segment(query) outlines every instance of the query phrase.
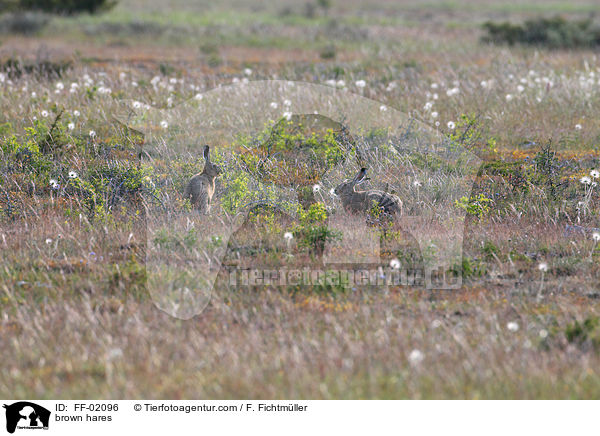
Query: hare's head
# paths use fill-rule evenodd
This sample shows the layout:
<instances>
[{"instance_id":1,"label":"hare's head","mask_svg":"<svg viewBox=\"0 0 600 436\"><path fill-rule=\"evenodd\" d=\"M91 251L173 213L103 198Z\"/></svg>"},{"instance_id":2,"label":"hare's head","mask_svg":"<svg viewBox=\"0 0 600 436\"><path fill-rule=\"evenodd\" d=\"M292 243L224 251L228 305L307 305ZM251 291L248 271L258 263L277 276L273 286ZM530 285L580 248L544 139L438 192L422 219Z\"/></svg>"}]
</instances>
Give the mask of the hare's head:
<instances>
[{"instance_id":1,"label":"hare's head","mask_svg":"<svg viewBox=\"0 0 600 436\"><path fill-rule=\"evenodd\" d=\"M361 168L357 175L352 179L346 179L334 189L334 193L339 196L347 196L352 195L355 186L369 179L366 176L366 168Z\"/></svg>"},{"instance_id":2,"label":"hare's head","mask_svg":"<svg viewBox=\"0 0 600 436\"><path fill-rule=\"evenodd\" d=\"M211 177L216 177L218 176L223 172L219 165L211 162L209 153L210 149L208 145L205 145L204 149L203 154L205 161L204 173Z\"/></svg>"}]
</instances>

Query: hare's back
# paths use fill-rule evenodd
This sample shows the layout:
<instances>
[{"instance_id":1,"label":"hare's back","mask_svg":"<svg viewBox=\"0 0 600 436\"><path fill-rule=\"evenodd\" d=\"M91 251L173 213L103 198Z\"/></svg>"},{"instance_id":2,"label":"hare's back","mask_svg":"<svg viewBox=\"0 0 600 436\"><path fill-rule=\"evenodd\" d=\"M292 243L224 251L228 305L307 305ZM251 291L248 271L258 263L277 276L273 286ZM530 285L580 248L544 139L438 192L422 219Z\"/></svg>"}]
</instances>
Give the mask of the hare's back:
<instances>
[{"instance_id":1,"label":"hare's back","mask_svg":"<svg viewBox=\"0 0 600 436\"><path fill-rule=\"evenodd\" d=\"M401 202L400 198L393 194L382 192L384 191L371 191L369 195L370 200L376 202L383 208L385 212L390 213L401 213L402 202Z\"/></svg>"}]
</instances>

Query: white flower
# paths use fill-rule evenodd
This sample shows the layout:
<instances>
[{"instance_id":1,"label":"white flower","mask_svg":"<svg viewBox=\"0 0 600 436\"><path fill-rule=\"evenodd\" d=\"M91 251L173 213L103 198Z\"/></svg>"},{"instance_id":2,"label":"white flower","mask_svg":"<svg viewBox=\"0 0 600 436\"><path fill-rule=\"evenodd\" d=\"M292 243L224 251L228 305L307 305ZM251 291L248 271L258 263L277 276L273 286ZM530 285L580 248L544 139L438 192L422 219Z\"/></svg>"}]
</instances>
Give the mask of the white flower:
<instances>
[{"instance_id":1,"label":"white flower","mask_svg":"<svg viewBox=\"0 0 600 436\"><path fill-rule=\"evenodd\" d=\"M199 101L203 99L203 94L199 93L198 93L194 96L195 100Z\"/></svg>"},{"instance_id":2,"label":"white flower","mask_svg":"<svg viewBox=\"0 0 600 436\"><path fill-rule=\"evenodd\" d=\"M397 259L392 259L390 262L390 267L395 270L399 270L401 266L401 262Z\"/></svg>"},{"instance_id":3,"label":"white flower","mask_svg":"<svg viewBox=\"0 0 600 436\"><path fill-rule=\"evenodd\" d=\"M575 127L576 130L580 130L582 129L582 125L580 124L576 124Z\"/></svg>"},{"instance_id":4,"label":"white flower","mask_svg":"<svg viewBox=\"0 0 600 436\"><path fill-rule=\"evenodd\" d=\"M442 326L442 322L438 319L436 319L432 322L431 327L435 329L436 329Z\"/></svg>"},{"instance_id":5,"label":"white flower","mask_svg":"<svg viewBox=\"0 0 600 436\"><path fill-rule=\"evenodd\" d=\"M64 88L64 84L61 82L57 82L55 86L57 90L63 90Z\"/></svg>"},{"instance_id":6,"label":"white flower","mask_svg":"<svg viewBox=\"0 0 600 436\"><path fill-rule=\"evenodd\" d=\"M49 114L48 111L44 110L42 111L41 112L41 116L45 118L48 117Z\"/></svg>"},{"instance_id":7,"label":"white flower","mask_svg":"<svg viewBox=\"0 0 600 436\"><path fill-rule=\"evenodd\" d=\"M422 185L422 184L419 180L415 180L414 182L413 180L413 186L416 187L421 187Z\"/></svg>"},{"instance_id":8,"label":"white flower","mask_svg":"<svg viewBox=\"0 0 600 436\"><path fill-rule=\"evenodd\" d=\"M285 238L288 242L289 241L293 239L293 234L290 232L285 232L284 235L284 240Z\"/></svg>"},{"instance_id":9,"label":"white flower","mask_svg":"<svg viewBox=\"0 0 600 436\"><path fill-rule=\"evenodd\" d=\"M245 68L244 71L244 73L246 76L250 76L252 73L252 69L248 68Z\"/></svg>"},{"instance_id":10,"label":"white flower","mask_svg":"<svg viewBox=\"0 0 600 436\"><path fill-rule=\"evenodd\" d=\"M517 90L520 94L521 93L525 90L524 86L520 85L517 86Z\"/></svg>"},{"instance_id":11,"label":"white flower","mask_svg":"<svg viewBox=\"0 0 600 436\"><path fill-rule=\"evenodd\" d=\"M58 187L58 183L57 180L53 179L50 179L49 183L52 188L56 188Z\"/></svg>"},{"instance_id":12,"label":"white flower","mask_svg":"<svg viewBox=\"0 0 600 436\"><path fill-rule=\"evenodd\" d=\"M355 85L359 88L363 88L367 85L366 84L365 80L359 80L355 82Z\"/></svg>"},{"instance_id":13,"label":"white flower","mask_svg":"<svg viewBox=\"0 0 600 436\"><path fill-rule=\"evenodd\" d=\"M78 110L74 110L73 112L73 116L78 117L80 116L80 112Z\"/></svg>"},{"instance_id":14,"label":"white flower","mask_svg":"<svg viewBox=\"0 0 600 436\"><path fill-rule=\"evenodd\" d=\"M508 323L507 324L507 329L512 332L515 332L519 330L519 326L518 323L514 322L510 322Z\"/></svg>"},{"instance_id":15,"label":"white flower","mask_svg":"<svg viewBox=\"0 0 600 436\"><path fill-rule=\"evenodd\" d=\"M547 272L548 270L548 264L544 262L543 262L538 265L538 269L543 272Z\"/></svg>"},{"instance_id":16,"label":"white flower","mask_svg":"<svg viewBox=\"0 0 600 436\"><path fill-rule=\"evenodd\" d=\"M447 124L448 129L453 130L454 130L456 126L454 122L450 121Z\"/></svg>"},{"instance_id":17,"label":"white flower","mask_svg":"<svg viewBox=\"0 0 600 436\"><path fill-rule=\"evenodd\" d=\"M446 92L447 96L451 96L459 94L460 91L458 87L453 87L455 88L448 89Z\"/></svg>"},{"instance_id":18,"label":"white flower","mask_svg":"<svg viewBox=\"0 0 600 436\"><path fill-rule=\"evenodd\" d=\"M90 130L89 133L89 137L92 138L96 137L96 132L94 130Z\"/></svg>"},{"instance_id":19,"label":"white flower","mask_svg":"<svg viewBox=\"0 0 600 436\"><path fill-rule=\"evenodd\" d=\"M278 105L276 102L272 102L271 101L270 106L272 109L277 109Z\"/></svg>"},{"instance_id":20,"label":"white flower","mask_svg":"<svg viewBox=\"0 0 600 436\"><path fill-rule=\"evenodd\" d=\"M387 110L387 106L383 105L381 105L379 109L382 112L386 112Z\"/></svg>"},{"instance_id":21,"label":"white flower","mask_svg":"<svg viewBox=\"0 0 600 436\"><path fill-rule=\"evenodd\" d=\"M585 176L580 179L580 182L585 185L590 185L591 181L590 177L586 176Z\"/></svg>"},{"instance_id":22,"label":"white flower","mask_svg":"<svg viewBox=\"0 0 600 436\"><path fill-rule=\"evenodd\" d=\"M313 192L315 193L319 192L321 188L320 185L316 184L314 185L313 186Z\"/></svg>"},{"instance_id":23,"label":"white flower","mask_svg":"<svg viewBox=\"0 0 600 436\"><path fill-rule=\"evenodd\" d=\"M76 125L72 122L69 122L67 126L70 131L74 130L75 126Z\"/></svg>"},{"instance_id":24,"label":"white flower","mask_svg":"<svg viewBox=\"0 0 600 436\"><path fill-rule=\"evenodd\" d=\"M594 232L592 235L592 237L595 242L599 242L600 240L600 232Z\"/></svg>"},{"instance_id":25,"label":"white flower","mask_svg":"<svg viewBox=\"0 0 600 436\"><path fill-rule=\"evenodd\" d=\"M283 103L284 106L289 107L290 107L292 103L289 99L285 99Z\"/></svg>"},{"instance_id":26,"label":"white flower","mask_svg":"<svg viewBox=\"0 0 600 436\"><path fill-rule=\"evenodd\" d=\"M169 125L167 121L166 120L162 120L160 123L161 128L166 129L167 129Z\"/></svg>"},{"instance_id":27,"label":"white flower","mask_svg":"<svg viewBox=\"0 0 600 436\"><path fill-rule=\"evenodd\" d=\"M71 171L68 174L68 176L70 179L74 179L78 177L78 175L75 171Z\"/></svg>"},{"instance_id":28,"label":"white flower","mask_svg":"<svg viewBox=\"0 0 600 436\"><path fill-rule=\"evenodd\" d=\"M438 121L436 121L435 124L436 127L439 127L440 126L440 122Z\"/></svg>"},{"instance_id":29,"label":"white flower","mask_svg":"<svg viewBox=\"0 0 600 436\"><path fill-rule=\"evenodd\" d=\"M414 366L418 365L424 360L424 356L422 352L419 350L415 349L414 348L409 355L408 359L410 364Z\"/></svg>"},{"instance_id":30,"label":"white flower","mask_svg":"<svg viewBox=\"0 0 600 436\"><path fill-rule=\"evenodd\" d=\"M438 113L437 111L432 111L434 112L431 112L430 116L435 119L436 118L437 118L439 114Z\"/></svg>"},{"instance_id":31,"label":"white flower","mask_svg":"<svg viewBox=\"0 0 600 436\"><path fill-rule=\"evenodd\" d=\"M426 104L425 104L423 109L426 111L432 110L431 109L433 106L433 102L426 102Z\"/></svg>"},{"instance_id":32,"label":"white flower","mask_svg":"<svg viewBox=\"0 0 600 436\"><path fill-rule=\"evenodd\" d=\"M142 107L142 103L138 101L134 101L132 105L134 109L138 109Z\"/></svg>"},{"instance_id":33,"label":"white flower","mask_svg":"<svg viewBox=\"0 0 600 436\"><path fill-rule=\"evenodd\" d=\"M590 173L590 175L591 177L596 179L600 177L600 172L596 170L592 170Z\"/></svg>"},{"instance_id":34,"label":"white flower","mask_svg":"<svg viewBox=\"0 0 600 436\"><path fill-rule=\"evenodd\" d=\"M169 83L175 85L173 84L177 84L177 78L173 78L175 77L169 79Z\"/></svg>"},{"instance_id":35,"label":"white flower","mask_svg":"<svg viewBox=\"0 0 600 436\"><path fill-rule=\"evenodd\" d=\"M283 118L284 118L289 121L292 117L292 113L290 112L284 112L283 114Z\"/></svg>"},{"instance_id":36,"label":"white flower","mask_svg":"<svg viewBox=\"0 0 600 436\"><path fill-rule=\"evenodd\" d=\"M345 81L341 79L339 81L338 79L336 86L340 88L344 88L346 85Z\"/></svg>"},{"instance_id":37,"label":"white flower","mask_svg":"<svg viewBox=\"0 0 600 436\"><path fill-rule=\"evenodd\" d=\"M486 88L488 84L487 81L484 80L480 82L480 86L484 88Z\"/></svg>"},{"instance_id":38,"label":"white flower","mask_svg":"<svg viewBox=\"0 0 600 436\"><path fill-rule=\"evenodd\" d=\"M432 83L431 86L432 89L438 89L439 85L436 83Z\"/></svg>"},{"instance_id":39,"label":"white flower","mask_svg":"<svg viewBox=\"0 0 600 436\"><path fill-rule=\"evenodd\" d=\"M506 101L509 102L513 99L513 96L511 94L507 94L505 97Z\"/></svg>"},{"instance_id":40,"label":"white flower","mask_svg":"<svg viewBox=\"0 0 600 436\"><path fill-rule=\"evenodd\" d=\"M34 90L32 93L31 91L31 96L32 98L36 98L37 96L37 94Z\"/></svg>"},{"instance_id":41,"label":"white flower","mask_svg":"<svg viewBox=\"0 0 600 436\"><path fill-rule=\"evenodd\" d=\"M45 241L46 244L49 245L54 241L50 238L47 238Z\"/></svg>"},{"instance_id":42,"label":"white flower","mask_svg":"<svg viewBox=\"0 0 600 436\"><path fill-rule=\"evenodd\" d=\"M544 339L548 337L548 331L544 329L543 329L539 331L539 335L541 339Z\"/></svg>"}]
</instances>

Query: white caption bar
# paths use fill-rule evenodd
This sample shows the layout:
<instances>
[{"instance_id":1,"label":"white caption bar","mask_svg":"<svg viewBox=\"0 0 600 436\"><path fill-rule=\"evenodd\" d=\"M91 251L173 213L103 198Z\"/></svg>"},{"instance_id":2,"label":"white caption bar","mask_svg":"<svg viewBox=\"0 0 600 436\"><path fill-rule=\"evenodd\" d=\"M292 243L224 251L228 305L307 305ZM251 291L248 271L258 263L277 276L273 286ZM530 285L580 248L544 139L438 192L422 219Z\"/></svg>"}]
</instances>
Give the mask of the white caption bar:
<instances>
[{"instance_id":1,"label":"white caption bar","mask_svg":"<svg viewBox=\"0 0 600 436\"><path fill-rule=\"evenodd\" d=\"M0 421L0 434L39 435L35 430L44 430L41 435L96 435L136 433L143 434L241 434L280 435L284 433L293 435L322 434L378 434L397 433L404 434L475 435L538 434L553 435L598 433L597 402L541 401L330 401L167 401L88 401L4 400Z\"/></svg>"}]
</instances>

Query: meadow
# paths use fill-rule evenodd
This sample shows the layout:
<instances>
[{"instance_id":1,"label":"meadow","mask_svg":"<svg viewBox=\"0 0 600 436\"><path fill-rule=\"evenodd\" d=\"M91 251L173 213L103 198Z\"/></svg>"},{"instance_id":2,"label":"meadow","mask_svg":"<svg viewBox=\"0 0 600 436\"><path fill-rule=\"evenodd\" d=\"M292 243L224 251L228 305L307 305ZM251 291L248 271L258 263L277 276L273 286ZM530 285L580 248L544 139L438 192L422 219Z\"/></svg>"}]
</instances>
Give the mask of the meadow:
<instances>
[{"instance_id":1,"label":"meadow","mask_svg":"<svg viewBox=\"0 0 600 436\"><path fill-rule=\"evenodd\" d=\"M597 47L563 48L483 43L485 21L520 23L539 16L584 19L597 8L593 1L549 2L532 0L515 6L484 0L410 2L404 1L260 2L256 0L194 3L123 0L108 13L70 17L0 14L0 347L2 351L0 397L37 398L359 399L368 398L505 399L598 398L600 391L600 147L600 65ZM345 284L320 280L309 285L260 281L239 285L241 270L332 270L325 258L343 259L344 268L373 270L385 278L401 267L415 272L451 251L454 255L440 262L462 279L457 289L429 289L420 277L408 284ZM387 191L402 198L405 220L394 227L372 210L368 216L347 214L333 190L345 179L353 177L363 165L371 178L361 187ZM210 214L200 216L183 194L186 182L203 168L202 145L222 168ZM369 251L374 240L380 251L374 259ZM307 131L296 128L297 120L313 126Z\"/></svg>"}]
</instances>

